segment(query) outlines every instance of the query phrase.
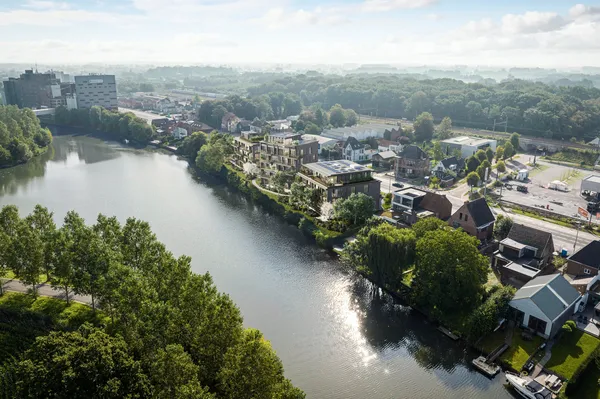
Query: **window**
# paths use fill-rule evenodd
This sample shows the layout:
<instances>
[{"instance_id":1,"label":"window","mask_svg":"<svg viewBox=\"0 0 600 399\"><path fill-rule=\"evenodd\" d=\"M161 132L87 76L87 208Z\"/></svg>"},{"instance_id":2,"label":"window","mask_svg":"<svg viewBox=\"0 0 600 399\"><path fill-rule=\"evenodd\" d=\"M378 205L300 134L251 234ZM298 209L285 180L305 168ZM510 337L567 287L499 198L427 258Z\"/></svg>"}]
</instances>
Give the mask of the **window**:
<instances>
[{"instance_id":1,"label":"window","mask_svg":"<svg viewBox=\"0 0 600 399\"><path fill-rule=\"evenodd\" d=\"M584 274L591 274L591 273L590 269L584 268Z\"/></svg>"},{"instance_id":2,"label":"window","mask_svg":"<svg viewBox=\"0 0 600 399\"><path fill-rule=\"evenodd\" d=\"M465 214L465 222L468 221L468 215Z\"/></svg>"},{"instance_id":3,"label":"window","mask_svg":"<svg viewBox=\"0 0 600 399\"><path fill-rule=\"evenodd\" d=\"M461 213L459 213L459 219L462 220L463 216L463 214Z\"/></svg>"}]
</instances>

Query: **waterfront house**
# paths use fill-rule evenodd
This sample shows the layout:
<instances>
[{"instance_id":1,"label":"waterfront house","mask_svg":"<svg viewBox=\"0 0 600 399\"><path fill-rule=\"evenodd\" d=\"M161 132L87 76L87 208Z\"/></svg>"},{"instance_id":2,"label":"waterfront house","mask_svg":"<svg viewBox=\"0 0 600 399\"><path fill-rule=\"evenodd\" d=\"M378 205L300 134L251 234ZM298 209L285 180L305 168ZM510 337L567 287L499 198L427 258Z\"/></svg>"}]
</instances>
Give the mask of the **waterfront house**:
<instances>
[{"instance_id":1,"label":"waterfront house","mask_svg":"<svg viewBox=\"0 0 600 399\"><path fill-rule=\"evenodd\" d=\"M306 186L322 191L324 201L332 203L341 198L347 198L351 195L357 193L363 193L373 198L375 210L381 210L380 187L381 182L373 178L371 169L348 160L339 160L335 161L325 161L306 164L302 165L300 173L298 175L302 180Z\"/></svg>"},{"instance_id":2,"label":"waterfront house","mask_svg":"<svg viewBox=\"0 0 600 399\"><path fill-rule=\"evenodd\" d=\"M429 217L436 217L443 220L447 220L451 216L452 205L445 195L429 192L413 187L410 187L397 190L393 193L392 200L392 209L401 222L411 225L424 218Z\"/></svg>"},{"instance_id":3,"label":"waterfront house","mask_svg":"<svg viewBox=\"0 0 600 399\"><path fill-rule=\"evenodd\" d=\"M577 310L582 299L580 295L561 274L556 274L535 277L516 292L509 305L514 315L517 325L527 328L546 339L553 338L563 325Z\"/></svg>"},{"instance_id":4,"label":"waterfront house","mask_svg":"<svg viewBox=\"0 0 600 399\"><path fill-rule=\"evenodd\" d=\"M257 164L259 158L260 146L259 135L251 131L247 131L242 133L239 137L235 137L234 139L232 163L240 170L244 169L244 164L251 163Z\"/></svg>"},{"instance_id":5,"label":"waterfront house","mask_svg":"<svg viewBox=\"0 0 600 399\"><path fill-rule=\"evenodd\" d=\"M482 241L491 239L493 233L495 218L484 198L480 198L472 201L466 201L450 218L448 222L454 228L461 228L466 232Z\"/></svg>"},{"instance_id":6,"label":"waterfront house","mask_svg":"<svg viewBox=\"0 0 600 399\"><path fill-rule=\"evenodd\" d=\"M177 139L181 139L187 137L188 135L188 131L184 128L179 126L175 126L172 130L171 135L172 133L173 138Z\"/></svg>"},{"instance_id":7,"label":"waterfront house","mask_svg":"<svg viewBox=\"0 0 600 399\"><path fill-rule=\"evenodd\" d=\"M415 145L407 145L399 152L395 162L395 175L397 180L403 177L416 178L422 178L430 174L430 160L428 155L419 147Z\"/></svg>"},{"instance_id":8,"label":"waterfront house","mask_svg":"<svg viewBox=\"0 0 600 399\"><path fill-rule=\"evenodd\" d=\"M520 224L514 223L506 238L500 241L498 250L493 254L492 261L492 267L500 273L502 284L509 285L519 288L529 281L545 271L552 268L552 261L554 249L552 234L535 228Z\"/></svg>"}]
</instances>

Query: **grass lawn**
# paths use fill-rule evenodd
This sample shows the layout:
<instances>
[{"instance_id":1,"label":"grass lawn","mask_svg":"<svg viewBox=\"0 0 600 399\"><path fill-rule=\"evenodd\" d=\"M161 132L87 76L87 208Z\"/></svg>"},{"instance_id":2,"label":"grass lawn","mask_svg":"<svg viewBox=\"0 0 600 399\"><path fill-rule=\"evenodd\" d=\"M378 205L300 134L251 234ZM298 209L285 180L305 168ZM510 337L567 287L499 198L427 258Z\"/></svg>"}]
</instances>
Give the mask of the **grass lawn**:
<instances>
[{"instance_id":1,"label":"grass lawn","mask_svg":"<svg viewBox=\"0 0 600 399\"><path fill-rule=\"evenodd\" d=\"M493 270L490 269L488 272L487 278L487 282L485 285L486 290L489 290L492 286L499 285L500 285L498 279Z\"/></svg>"},{"instance_id":2,"label":"grass lawn","mask_svg":"<svg viewBox=\"0 0 600 399\"><path fill-rule=\"evenodd\" d=\"M3 278L8 279L6 280L14 279L16 278L15 274L11 271L9 270ZM48 279L46 274L41 274L40 277L40 282L43 283L47 282Z\"/></svg>"},{"instance_id":3,"label":"grass lawn","mask_svg":"<svg viewBox=\"0 0 600 399\"><path fill-rule=\"evenodd\" d=\"M490 354L494 350L505 342L505 333L499 330L488 335L480 341L480 346L486 354Z\"/></svg>"},{"instance_id":4,"label":"grass lawn","mask_svg":"<svg viewBox=\"0 0 600 399\"><path fill-rule=\"evenodd\" d=\"M410 270L404 273L402 279L403 283L409 286L411 286L413 278L413 273L414 269L412 270Z\"/></svg>"},{"instance_id":5,"label":"grass lawn","mask_svg":"<svg viewBox=\"0 0 600 399\"><path fill-rule=\"evenodd\" d=\"M600 340L579 330L576 330L568 334L564 334L552 348L552 358L547 362L546 367L569 379L570 379L578 368L587 358L600 344Z\"/></svg>"},{"instance_id":6,"label":"grass lawn","mask_svg":"<svg viewBox=\"0 0 600 399\"><path fill-rule=\"evenodd\" d=\"M577 381L576 385L572 387L569 386L569 394L562 392L560 398L569 399L578 399L582 398L589 399L600 399L600 388L598 385L598 379L600 379L600 369L592 362L580 376Z\"/></svg>"},{"instance_id":7,"label":"grass lawn","mask_svg":"<svg viewBox=\"0 0 600 399\"><path fill-rule=\"evenodd\" d=\"M512 340L511 347L506 352L502 354L501 359L504 361L517 371L521 370L527 360L544 341L540 336L534 336L532 340L528 341L522 338L521 331L523 330L515 329Z\"/></svg>"}]
</instances>

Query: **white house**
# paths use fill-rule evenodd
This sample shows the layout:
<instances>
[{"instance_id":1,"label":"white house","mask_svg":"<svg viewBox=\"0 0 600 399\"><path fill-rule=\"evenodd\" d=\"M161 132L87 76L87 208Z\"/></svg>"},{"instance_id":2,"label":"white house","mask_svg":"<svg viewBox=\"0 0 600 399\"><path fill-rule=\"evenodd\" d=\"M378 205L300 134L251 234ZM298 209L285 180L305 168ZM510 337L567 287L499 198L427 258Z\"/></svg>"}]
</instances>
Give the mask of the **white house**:
<instances>
[{"instance_id":1,"label":"white house","mask_svg":"<svg viewBox=\"0 0 600 399\"><path fill-rule=\"evenodd\" d=\"M365 152L365 145L360 143L357 139L353 137L349 137L344 144L343 149L343 159L355 162L364 161L368 160L368 156Z\"/></svg>"},{"instance_id":2,"label":"white house","mask_svg":"<svg viewBox=\"0 0 600 399\"><path fill-rule=\"evenodd\" d=\"M322 149L329 150L330 150L334 148L337 143L337 140L325 137L318 135L307 134L303 134L302 137L303 140L314 140L318 141L319 145L318 150L318 154L321 154Z\"/></svg>"},{"instance_id":3,"label":"white house","mask_svg":"<svg viewBox=\"0 0 600 399\"><path fill-rule=\"evenodd\" d=\"M322 136L332 138L341 141L347 140L348 138L353 137L359 140L365 140L372 137L377 138L383 138L386 130L389 130L392 126L384 124L366 124L360 125L349 127L334 128L323 131Z\"/></svg>"},{"instance_id":4,"label":"white house","mask_svg":"<svg viewBox=\"0 0 600 399\"><path fill-rule=\"evenodd\" d=\"M576 289L560 274L535 277L518 290L509 305L516 314L517 324L535 331L539 335L547 339L555 336L562 326L577 310L583 299Z\"/></svg>"},{"instance_id":5,"label":"white house","mask_svg":"<svg viewBox=\"0 0 600 399\"><path fill-rule=\"evenodd\" d=\"M459 150L462 158L467 158L475 154L479 150L485 150L489 147L495 152L497 144L497 141L492 139L472 138L464 136L460 136L440 141L442 149L446 155L452 155L455 150Z\"/></svg>"},{"instance_id":6,"label":"white house","mask_svg":"<svg viewBox=\"0 0 600 399\"><path fill-rule=\"evenodd\" d=\"M185 128L179 127L175 127L172 131L172 136L176 139L180 139L184 138L188 136L188 132Z\"/></svg>"},{"instance_id":7,"label":"white house","mask_svg":"<svg viewBox=\"0 0 600 399\"><path fill-rule=\"evenodd\" d=\"M449 157L439 161L433 169L433 172L436 172L436 174L442 174L446 173L450 171L457 173L465 167L465 163L464 159L457 159L454 155L453 157Z\"/></svg>"}]
</instances>

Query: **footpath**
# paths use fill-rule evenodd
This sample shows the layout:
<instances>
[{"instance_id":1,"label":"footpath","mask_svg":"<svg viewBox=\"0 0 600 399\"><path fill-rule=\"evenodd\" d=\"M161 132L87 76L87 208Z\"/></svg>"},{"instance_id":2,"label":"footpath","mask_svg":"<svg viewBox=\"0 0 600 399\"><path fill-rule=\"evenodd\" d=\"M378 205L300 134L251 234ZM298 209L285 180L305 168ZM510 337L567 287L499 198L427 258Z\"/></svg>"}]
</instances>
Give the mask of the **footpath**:
<instances>
[{"instance_id":1,"label":"footpath","mask_svg":"<svg viewBox=\"0 0 600 399\"><path fill-rule=\"evenodd\" d=\"M62 288L53 286L45 283L37 285L37 290L39 295L58 299L66 300L65 292ZM27 285L20 281L12 279L10 280L4 281L3 288L6 291L25 293L32 291L32 285ZM90 296L82 295L76 295L72 293L69 293L69 299L73 301L82 303L87 305L91 305L92 301Z\"/></svg>"}]
</instances>

